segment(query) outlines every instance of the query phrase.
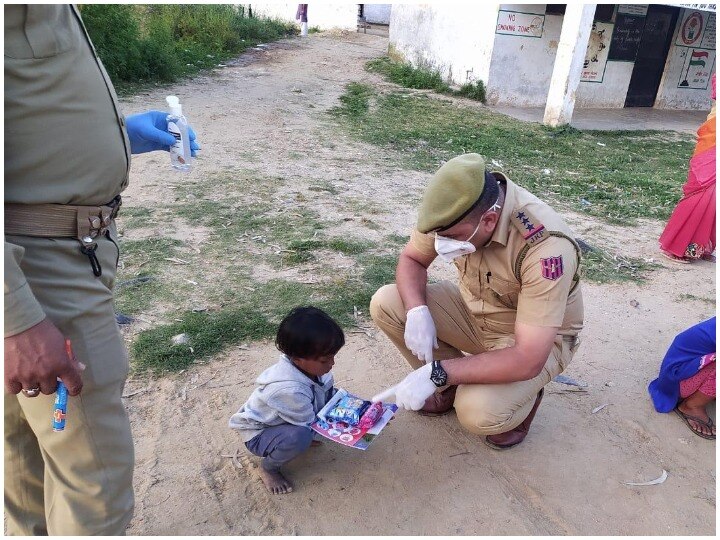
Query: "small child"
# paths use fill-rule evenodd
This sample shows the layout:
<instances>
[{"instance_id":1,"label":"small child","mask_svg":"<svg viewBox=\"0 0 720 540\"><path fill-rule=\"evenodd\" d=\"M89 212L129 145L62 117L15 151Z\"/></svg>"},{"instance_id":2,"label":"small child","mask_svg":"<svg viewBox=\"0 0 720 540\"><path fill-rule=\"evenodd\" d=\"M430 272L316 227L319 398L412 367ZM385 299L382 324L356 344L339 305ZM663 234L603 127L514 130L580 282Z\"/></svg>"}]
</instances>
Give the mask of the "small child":
<instances>
[{"instance_id":1,"label":"small child","mask_svg":"<svg viewBox=\"0 0 720 540\"><path fill-rule=\"evenodd\" d=\"M229 424L231 428L239 430L247 448L250 452L263 458L260 470L261 477L268 490L273 494L290 493L294 487L280 472L281 466L308 450L313 440L314 431L308 426L315 420L316 415L335 393L331 371L335 355L345 343L344 333L337 323L322 310L312 307L296 307L280 322L275 344L282 354L279 361L261 374L256 381L258 385L242 408L230 418Z\"/></svg>"}]
</instances>

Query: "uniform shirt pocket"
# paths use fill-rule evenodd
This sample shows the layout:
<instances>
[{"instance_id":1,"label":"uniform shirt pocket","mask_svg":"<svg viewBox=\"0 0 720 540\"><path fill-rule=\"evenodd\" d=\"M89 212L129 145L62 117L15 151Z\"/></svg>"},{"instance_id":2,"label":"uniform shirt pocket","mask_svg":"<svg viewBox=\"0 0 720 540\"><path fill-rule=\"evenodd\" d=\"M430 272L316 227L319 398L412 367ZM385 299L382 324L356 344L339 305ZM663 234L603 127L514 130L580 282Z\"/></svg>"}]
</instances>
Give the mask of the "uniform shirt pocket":
<instances>
[{"instance_id":1,"label":"uniform shirt pocket","mask_svg":"<svg viewBox=\"0 0 720 540\"><path fill-rule=\"evenodd\" d=\"M459 278L461 280L463 279L467 271L467 256L462 256L464 257L459 257L453 260L453 263L457 269Z\"/></svg>"},{"instance_id":2,"label":"uniform shirt pocket","mask_svg":"<svg viewBox=\"0 0 720 540\"><path fill-rule=\"evenodd\" d=\"M79 43L77 24L74 20L70 5L52 5L30 4L28 5L5 6L5 28L4 55L9 58L22 59L40 59L55 56L69 51Z\"/></svg>"},{"instance_id":3,"label":"uniform shirt pocket","mask_svg":"<svg viewBox=\"0 0 720 540\"><path fill-rule=\"evenodd\" d=\"M515 309L518 303L519 287L517 284L503 279L490 276L484 286L484 300L496 305L501 305L508 308Z\"/></svg>"}]
</instances>

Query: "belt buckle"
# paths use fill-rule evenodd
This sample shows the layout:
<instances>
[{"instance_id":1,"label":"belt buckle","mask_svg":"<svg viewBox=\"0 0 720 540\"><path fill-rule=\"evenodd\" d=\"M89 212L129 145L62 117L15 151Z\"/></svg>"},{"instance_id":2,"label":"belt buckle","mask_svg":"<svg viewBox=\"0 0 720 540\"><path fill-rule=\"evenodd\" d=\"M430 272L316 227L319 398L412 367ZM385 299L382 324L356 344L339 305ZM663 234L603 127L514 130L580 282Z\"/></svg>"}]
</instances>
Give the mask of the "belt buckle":
<instances>
[{"instance_id":1,"label":"belt buckle","mask_svg":"<svg viewBox=\"0 0 720 540\"><path fill-rule=\"evenodd\" d=\"M104 233L106 227L105 220L100 212L100 215L92 215L88 217L89 227L89 238L93 239L100 235Z\"/></svg>"},{"instance_id":2,"label":"belt buckle","mask_svg":"<svg viewBox=\"0 0 720 540\"><path fill-rule=\"evenodd\" d=\"M90 241L100 235L104 235L118 214L122 201L119 195L106 205L99 207L97 215L92 215L88 216L89 226L89 237Z\"/></svg>"}]
</instances>

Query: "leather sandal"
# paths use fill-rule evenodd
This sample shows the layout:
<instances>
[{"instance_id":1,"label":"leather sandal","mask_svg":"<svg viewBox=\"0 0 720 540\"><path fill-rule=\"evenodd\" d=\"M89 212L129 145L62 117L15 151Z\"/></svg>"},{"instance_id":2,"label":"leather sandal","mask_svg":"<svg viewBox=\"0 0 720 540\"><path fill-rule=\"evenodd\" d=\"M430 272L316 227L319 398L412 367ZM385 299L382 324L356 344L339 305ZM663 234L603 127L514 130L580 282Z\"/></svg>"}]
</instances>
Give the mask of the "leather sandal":
<instances>
[{"instance_id":1,"label":"leather sandal","mask_svg":"<svg viewBox=\"0 0 720 540\"><path fill-rule=\"evenodd\" d=\"M418 411L420 415L429 416L441 416L450 412L454 407L454 403L457 385L453 385L440 392L434 392L425 402L424 406Z\"/></svg>"},{"instance_id":2,"label":"leather sandal","mask_svg":"<svg viewBox=\"0 0 720 540\"><path fill-rule=\"evenodd\" d=\"M691 420L704 427L705 427L712 432L712 428L715 426L711 418L708 418L708 422L702 419L694 416L683 413L677 406L674 410L683 420L691 430L695 434L705 439L711 440L715 440L716 436L711 433L709 434L705 434L697 430L691 425L690 420Z\"/></svg>"},{"instance_id":3,"label":"leather sandal","mask_svg":"<svg viewBox=\"0 0 720 540\"><path fill-rule=\"evenodd\" d=\"M537 396L536 400L532 409L524 421L515 428L506 432L498 434L486 436L484 442L492 448L499 450L503 450L520 444L528 434L531 424L542 400L544 393L544 389L541 389Z\"/></svg>"}]
</instances>

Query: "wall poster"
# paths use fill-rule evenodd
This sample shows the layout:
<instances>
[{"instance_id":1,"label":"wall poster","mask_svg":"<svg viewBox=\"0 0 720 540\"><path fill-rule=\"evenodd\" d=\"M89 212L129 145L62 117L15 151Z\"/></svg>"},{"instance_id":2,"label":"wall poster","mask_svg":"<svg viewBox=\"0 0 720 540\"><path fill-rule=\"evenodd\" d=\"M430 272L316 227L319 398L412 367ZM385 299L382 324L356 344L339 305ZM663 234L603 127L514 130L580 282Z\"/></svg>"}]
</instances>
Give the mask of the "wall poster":
<instances>
[{"instance_id":1,"label":"wall poster","mask_svg":"<svg viewBox=\"0 0 720 540\"><path fill-rule=\"evenodd\" d=\"M687 48L682 51L681 55L684 55L684 61L678 84L678 88L696 89L707 89L715 62L715 50Z\"/></svg>"},{"instance_id":2,"label":"wall poster","mask_svg":"<svg viewBox=\"0 0 720 540\"><path fill-rule=\"evenodd\" d=\"M641 16L646 16L648 8L648 5L622 5L622 4L618 6L617 14L623 14Z\"/></svg>"},{"instance_id":3,"label":"wall poster","mask_svg":"<svg viewBox=\"0 0 720 540\"><path fill-rule=\"evenodd\" d=\"M706 27L706 20L709 13L699 11L687 10L682 10L680 28L674 45L688 47L700 46L702 35Z\"/></svg>"},{"instance_id":4,"label":"wall poster","mask_svg":"<svg viewBox=\"0 0 720 540\"><path fill-rule=\"evenodd\" d=\"M589 40L580 80L584 82L593 82L602 83L608 58L609 48L613 32L613 23L594 22L592 28Z\"/></svg>"},{"instance_id":5,"label":"wall poster","mask_svg":"<svg viewBox=\"0 0 720 540\"><path fill-rule=\"evenodd\" d=\"M528 13L500 10L498 16L496 27L496 34L512 35L538 38L542 37L545 17L545 15Z\"/></svg>"}]
</instances>

